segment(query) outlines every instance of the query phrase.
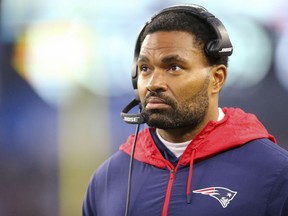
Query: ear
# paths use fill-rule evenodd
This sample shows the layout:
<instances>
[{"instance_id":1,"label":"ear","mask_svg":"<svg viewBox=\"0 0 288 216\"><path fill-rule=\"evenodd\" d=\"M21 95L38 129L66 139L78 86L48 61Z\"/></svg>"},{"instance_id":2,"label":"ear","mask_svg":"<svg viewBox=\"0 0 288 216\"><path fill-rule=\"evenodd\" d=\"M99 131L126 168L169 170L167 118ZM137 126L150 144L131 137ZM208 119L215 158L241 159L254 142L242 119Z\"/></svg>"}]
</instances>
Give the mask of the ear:
<instances>
[{"instance_id":1,"label":"ear","mask_svg":"<svg viewBox=\"0 0 288 216\"><path fill-rule=\"evenodd\" d=\"M227 68L226 66L221 64L222 65L218 65L214 66L211 72L212 79L210 80L212 81L211 86L212 90L211 88L212 93L219 93L223 87L226 80L227 74Z\"/></svg>"}]
</instances>

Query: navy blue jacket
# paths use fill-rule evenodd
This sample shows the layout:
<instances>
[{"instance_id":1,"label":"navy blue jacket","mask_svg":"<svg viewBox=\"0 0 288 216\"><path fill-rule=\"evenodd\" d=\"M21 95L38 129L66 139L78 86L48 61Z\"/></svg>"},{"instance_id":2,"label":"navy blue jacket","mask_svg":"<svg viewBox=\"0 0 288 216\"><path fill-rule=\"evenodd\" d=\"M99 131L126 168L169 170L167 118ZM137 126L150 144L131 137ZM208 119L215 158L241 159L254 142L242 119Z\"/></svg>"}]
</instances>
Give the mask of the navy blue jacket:
<instances>
[{"instance_id":1,"label":"navy blue jacket","mask_svg":"<svg viewBox=\"0 0 288 216\"><path fill-rule=\"evenodd\" d=\"M168 149L165 149L155 135L154 129L144 129L139 135L137 143L133 168L131 199L129 211L130 216L232 216L288 216L288 152L275 144L275 139L269 135L261 123L252 115L237 109L223 109L225 116L221 122L211 122L194 138L178 161L173 159ZM83 216L124 216L127 190L127 180L131 146L134 138L132 135L120 149L99 167L91 179L83 205Z\"/></svg>"}]
</instances>

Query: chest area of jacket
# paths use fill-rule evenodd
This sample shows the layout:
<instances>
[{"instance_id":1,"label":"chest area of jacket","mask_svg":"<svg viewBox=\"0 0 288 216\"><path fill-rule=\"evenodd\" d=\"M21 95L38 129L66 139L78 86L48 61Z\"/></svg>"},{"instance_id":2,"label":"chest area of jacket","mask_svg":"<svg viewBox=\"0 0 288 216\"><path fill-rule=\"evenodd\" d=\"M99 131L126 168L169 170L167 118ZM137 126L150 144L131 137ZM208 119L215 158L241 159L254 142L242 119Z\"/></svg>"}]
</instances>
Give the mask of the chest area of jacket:
<instances>
[{"instance_id":1,"label":"chest area of jacket","mask_svg":"<svg viewBox=\"0 0 288 216\"><path fill-rule=\"evenodd\" d=\"M254 175L254 167L249 168L249 164L243 164L239 165L239 163L223 159L224 160L210 160L194 164L191 191L191 203L187 205L186 198L186 190L189 171L189 167L181 167L172 175L168 169L162 169L146 164L136 162L133 172L132 181L130 208L132 215L161 215L164 207L164 203L169 195L169 206L168 215L180 215L184 216L193 215L231 215L238 216L247 214L251 216L264 215L265 207L265 202L269 193L268 182L263 181L263 176ZM122 188L124 190L117 195L117 191L108 194L114 194L113 202L117 205L117 201L125 193L126 188ZM239 213L239 206L244 210ZM171 185L171 191L168 192L169 185Z\"/></svg>"}]
</instances>

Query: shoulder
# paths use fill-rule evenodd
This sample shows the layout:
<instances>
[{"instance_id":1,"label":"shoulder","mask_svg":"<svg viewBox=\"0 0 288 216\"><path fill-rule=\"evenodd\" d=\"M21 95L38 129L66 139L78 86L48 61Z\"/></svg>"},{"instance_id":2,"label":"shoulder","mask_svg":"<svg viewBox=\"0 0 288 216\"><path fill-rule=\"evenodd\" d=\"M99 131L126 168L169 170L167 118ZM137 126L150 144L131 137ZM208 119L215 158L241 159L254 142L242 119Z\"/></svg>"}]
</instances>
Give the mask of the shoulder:
<instances>
[{"instance_id":1,"label":"shoulder","mask_svg":"<svg viewBox=\"0 0 288 216\"><path fill-rule=\"evenodd\" d=\"M118 175L119 173L128 172L125 170L127 170L129 166L130 156L122 151L119 150L113 154L98 167L95 172L92 178L92 179L97 180L95 179L101 178L101 179L106 177L107 179L107 175Z\"/></svg>"},{"instance_id":2,"label":"shoulder","mask_svg":"<svg viewBox=\"0 0 288 216\"><path fill-rule=\"evenodd\" d=\"M270 160L270 162L278 163L288 166L288 151L276 144L272 142L268 139L262 138L264 139L257 139L253 141L244 146L248 149L246 150L253 152L253 154L255 157L264 158L266 162Z\"/></svg>"},{"instance_id":3,"label":"shoulder","mask_svg":"<svg viewBox=\"0 0 288 216\"><path fill-rule=\"evenodd\" d=\"M89 183L86 193L82 208L83 216L90 215L97 215L97 212L101 212L106 208L102 208L105 204L109 198L110 191L111 190L116 190L123 187L122 195L127 183L127 180L129 165L130 156L121 151L118 151L112 155L105 161L100 165L94 173ZM109 185L109 187L106 186Z\"/></svg>"},{"instance_id":4,"label":"shoulder","mask_svg":"<svg viewBox=\"0 0 288 216\"><path fill-rule=\"evenodd\" d=\"M112 155L98 167L92 176L92 177L89 184L88 190L97 191L97 194L101 195L101 194L105 192L105 188L104 185L107 184L113 184L113 185L118 183L121 184L121 182L126 185L129 167L130 156L121 151L118 151Z\"/></svg>"},{"instance_id":5,"label":"shoulder","mask_svg":"<svg viewBox=\"0 0 288 216\"><path fill-rule=\"evenodd\" d=\"M244 159L243 163L250 167L255 169L255 172L262 172L269 175L273 175L275 177L281 173L284 170L288 168L288 151L276 144L270 141L269 139L264 138L262 139L257 139L249 142L243 146L235 150L240 157Z\"/></svg>"},{"instance_id":6,"label":"shoulder","mask_svg":"<svg viewBox=\"0 0 288 216\"><path fill-rule=\"evenodd\" d=\"M267 208L266 210L268 215L288 215L288 151L278 145L276 145L265 139L255 141L251 142L251 148L256 147L260 151L255 155L257 156L261 154L261 160L262 166L264 171L258 174L263 175L263 177L267 182L270 182L270 191L267 202ZM266 178L265 172L272 174Z\"/></svg>"},{"instance_id":7,"label":"shoulder","mask_svg":"<svg viewBox=\"0 0 288 216\"><path fill-rule=\"evenodd\" d=\"M280 215L288 215L288 151L276 144L267 139L258 139L260 140L255 140L244 146L251 153L247 155L251 158L251 161L255 161L254 166L255 173L256 173L262 177L262 182L267 182L267 188L270 188L270 193L268 197L267 206L267 211L272 215L278 215L278 211L283 211L286 213Z\"/></svg>"},{"instance_id":8,"label":"shoulder","mask_svg":"<svg viewBox=\"0 0 288 216\"><path fill-rule=\"evenodd\" d=\"M244 176L256 177L254 178L262 181L268 183L268 186L272 182L278 181L277 178L282 178L286 175L288 175L287 168L288 170L288 152L284 149L278 145L265 138L253 140L241 146L222 153L214 158L214 162L218 163L225 167L228 166L236 170ZM229 165L224 164L229 160Z\"/></svg>"}]
</instances>

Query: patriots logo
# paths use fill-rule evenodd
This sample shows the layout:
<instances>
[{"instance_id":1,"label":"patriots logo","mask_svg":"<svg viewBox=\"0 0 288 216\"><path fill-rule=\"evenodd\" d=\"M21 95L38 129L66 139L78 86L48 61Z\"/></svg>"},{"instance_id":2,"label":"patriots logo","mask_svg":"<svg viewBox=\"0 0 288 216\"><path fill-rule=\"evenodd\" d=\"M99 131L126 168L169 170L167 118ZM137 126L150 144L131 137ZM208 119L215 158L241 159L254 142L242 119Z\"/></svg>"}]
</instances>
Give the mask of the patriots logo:
<instances>
[{"instance_id":1,"label":"patriots logo","mask_svg":"<svg viewBox=\"0 0 288 216\"><path fill-rule=\"evenodd\" d=\"M204 195L208 195L218 200L224 209L225 208L228 206L228 205L233 199L236 196L237 192L235 191L233 191L227 188L221 187L208 187L210 188L205 188L197 190L193 190L193 193L199 193Z\"/></svg>"}]
</instances>

